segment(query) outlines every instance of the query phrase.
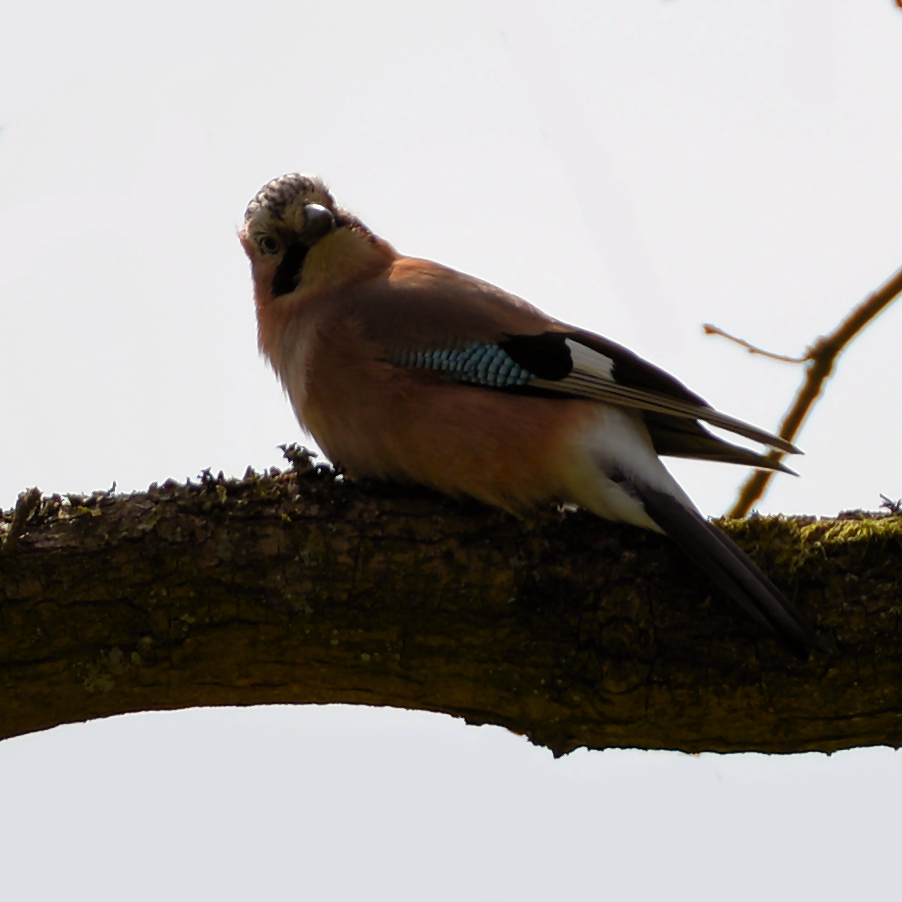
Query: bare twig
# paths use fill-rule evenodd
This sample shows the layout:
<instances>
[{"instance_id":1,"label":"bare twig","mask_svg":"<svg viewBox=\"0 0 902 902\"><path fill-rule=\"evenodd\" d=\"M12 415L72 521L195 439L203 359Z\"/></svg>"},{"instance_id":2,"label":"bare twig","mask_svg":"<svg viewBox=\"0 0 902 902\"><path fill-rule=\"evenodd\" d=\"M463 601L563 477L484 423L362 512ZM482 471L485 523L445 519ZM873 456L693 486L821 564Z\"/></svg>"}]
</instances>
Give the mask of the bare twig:
<instances>
[{"instance_id":1,"label":"bare twig","mask_svg":"<svg viewBox=\"0 0 902 902\"><path fill-rule=\"evenodd\" d=\"M5 554L12 554L15 550L21 537L25 533L27 521L40 503L42 495L39 489L34 487L19 495L9 530L0 550Z\"/></svg>"},{"instance_id":2,"label":"bare twig","mask_svg":"<svg viewBox=\"0 0 902 902\"><path fill-rule=\"evenodd\" d=\"M803 363L810 358L806 355L801 357L793 357L777 354L757 347L744 340L730 334L718 327L712 324L706 323L703 327L704 332L709 335L717 335L725 338L747 349L750 354L756 354L778 361L790 363Z\"/></svg>"},{"instance_id":3,"label":"bare twig","mask_svg":"<svg viewBox=\"0 0 902 902\"><path fill-rule=\"evenodd\" d=\"M793 404L784 416L778 435L789 441L794 440L831 373L840 354L856 335L893 301L902 291L902 268L882 286L858 305L834 331L816 340L802 359L807 362L805 380L799 389ZM726 515L732 518L745 517L756 502L764 495L774 471L759 471L753 473L741 487L735 503ZM795 361L794 359L761 351L745 342L726 336L748 348L753 353L761 353L779 360ZM765 456L778 462L785 455L772 450ZM707 334L726 334L715 327L705 326Z\"/></svg>"}]
</instances>

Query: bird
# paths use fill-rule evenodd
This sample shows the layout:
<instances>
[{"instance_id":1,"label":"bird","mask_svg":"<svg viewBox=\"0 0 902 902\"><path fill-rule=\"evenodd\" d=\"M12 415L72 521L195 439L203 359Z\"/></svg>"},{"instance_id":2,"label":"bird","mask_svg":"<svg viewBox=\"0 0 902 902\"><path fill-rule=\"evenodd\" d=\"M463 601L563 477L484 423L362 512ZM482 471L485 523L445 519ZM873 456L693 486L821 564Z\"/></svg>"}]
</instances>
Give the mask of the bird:
<instances>
[{"instance_id":1,"label":"bird","mask_svg":"<svg viewBox=\"0 0 902 902\"><path fill-rule=\"evenodd\" d=\"M491 284L437 263L402 255L337 202L319 176L291 172L265 184L248 204L239 239L250 261L258 327L258 346L283 385L299 422L331 460L352 478L372 478L425 486L454 497L467 496L520 515L541 504L575 504L605 518L665 534L729 596L800 659L828 648L769 578L728 536L705 518L659 459L663 456L694 458L792 472L780 462L715 436L703 422L785 453L801 453L788 441L718 411L670 375L613 341L554 319L526 301Z\"/></svg>"}]
</instances>

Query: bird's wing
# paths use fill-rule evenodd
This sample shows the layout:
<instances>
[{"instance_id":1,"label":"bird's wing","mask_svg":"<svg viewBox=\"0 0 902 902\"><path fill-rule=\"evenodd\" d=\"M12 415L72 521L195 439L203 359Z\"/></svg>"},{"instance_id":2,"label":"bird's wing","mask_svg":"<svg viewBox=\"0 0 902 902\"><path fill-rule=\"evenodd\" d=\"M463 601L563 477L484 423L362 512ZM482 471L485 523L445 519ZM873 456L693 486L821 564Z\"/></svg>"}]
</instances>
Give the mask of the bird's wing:
<instances>
[{"instance_id":1,"label":"bird's wing","mask_svg":"<svg viewBox=\"0 0 902 902\"><path fill-rule=\"evenodd\" d=\"M384 359L397 366L431 371L453 381L504 391L586 399L642 410L660 454L719 460L775 469L787 469L751 451L721 441L695 422L701 420L786 453L801 453L789 441L718 411L671 376L614 342L556 321L520 299L483 282L429 262L401 258L389 277L365 285L352 294L349 314L359 321L381 350Z\"/></svg>"},{"instance_id":2,"label":"bird's wing","mask_svg":"<svg viewBox=\"0 0 902 902\"><path fill-rule=\"evenodd\" d=\"M519 364L524 364L533 374L527 384L531 387L549 390L666 416L670 421L682 419L690 421L700 420L787 453L799 453L797 448L784 439L718 411L675 379L622 346L581 330L542 333L536 336L512 336L497 343ZM554 361L543 372L543 361ZM703 433L696 433L694 438L699 439Z\"/></svg>"},{"instance_id":3,"label":"bird's wing","mask_svg":"<svg viewBox=\"0 0 902 902\"><path fill-rule=\"evenodd\" d=\"M678 457L729 463L797 475L793 470L772 457L763 455L742 446L728 442L714 435L697 421L645 411L643 416L657 455L668 457Z\"/></svg>"}]
</instances>

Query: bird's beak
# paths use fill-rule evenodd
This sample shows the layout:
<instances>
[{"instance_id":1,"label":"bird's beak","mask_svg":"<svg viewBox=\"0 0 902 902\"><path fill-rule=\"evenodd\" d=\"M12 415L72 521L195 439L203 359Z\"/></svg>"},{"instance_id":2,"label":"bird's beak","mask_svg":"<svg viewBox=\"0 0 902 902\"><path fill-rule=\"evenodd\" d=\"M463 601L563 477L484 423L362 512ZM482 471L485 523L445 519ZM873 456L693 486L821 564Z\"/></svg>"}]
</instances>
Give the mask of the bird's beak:
<instances>
[{"instance_id":1,"label":"bird's beak","mask_svg":"<svg viewBox=\"0 0 902 902\"><path fill-rule=\"evenodd\" d=\"M309 248L334 229L335 223L333 214L326 208L318 204L312 203L306 205L304 209L304 226L299 235L300 240Z\"/></svg>"}]
</instances>

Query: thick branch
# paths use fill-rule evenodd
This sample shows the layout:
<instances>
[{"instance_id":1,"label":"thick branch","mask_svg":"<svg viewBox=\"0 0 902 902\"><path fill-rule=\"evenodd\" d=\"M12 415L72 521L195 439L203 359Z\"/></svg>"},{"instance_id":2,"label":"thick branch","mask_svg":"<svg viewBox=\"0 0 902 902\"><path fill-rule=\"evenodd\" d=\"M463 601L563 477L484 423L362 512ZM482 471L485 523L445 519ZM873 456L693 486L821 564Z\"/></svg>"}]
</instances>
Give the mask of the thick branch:
<instances>
[{"instance_id":1,"label":"thick branch","mask_svg":"<svg viewBox=\"0 0 902 902\"><path fill-rule=\"evenodd\" d=\"M152 487L148 494L45 500L30 516L15 547L0 557L0 736L12 736L64 723L125 712L209 705L348 702L448 712L473 722L501 724L560 754L579 746L788 751L902 743L902 650L897 639L902 588L902 525L899 518L833 521L770 518L728 523L726 528L765 566L837 649L833 659L799 663L726 602L662 537L583 514L548 511L528 523L482 507L458 504L423 492L350 484L321 468L236 482L207 479L203 485ZM8 513L1 529L8 534L14 514Z\"/></svg>"}]
</instances>

